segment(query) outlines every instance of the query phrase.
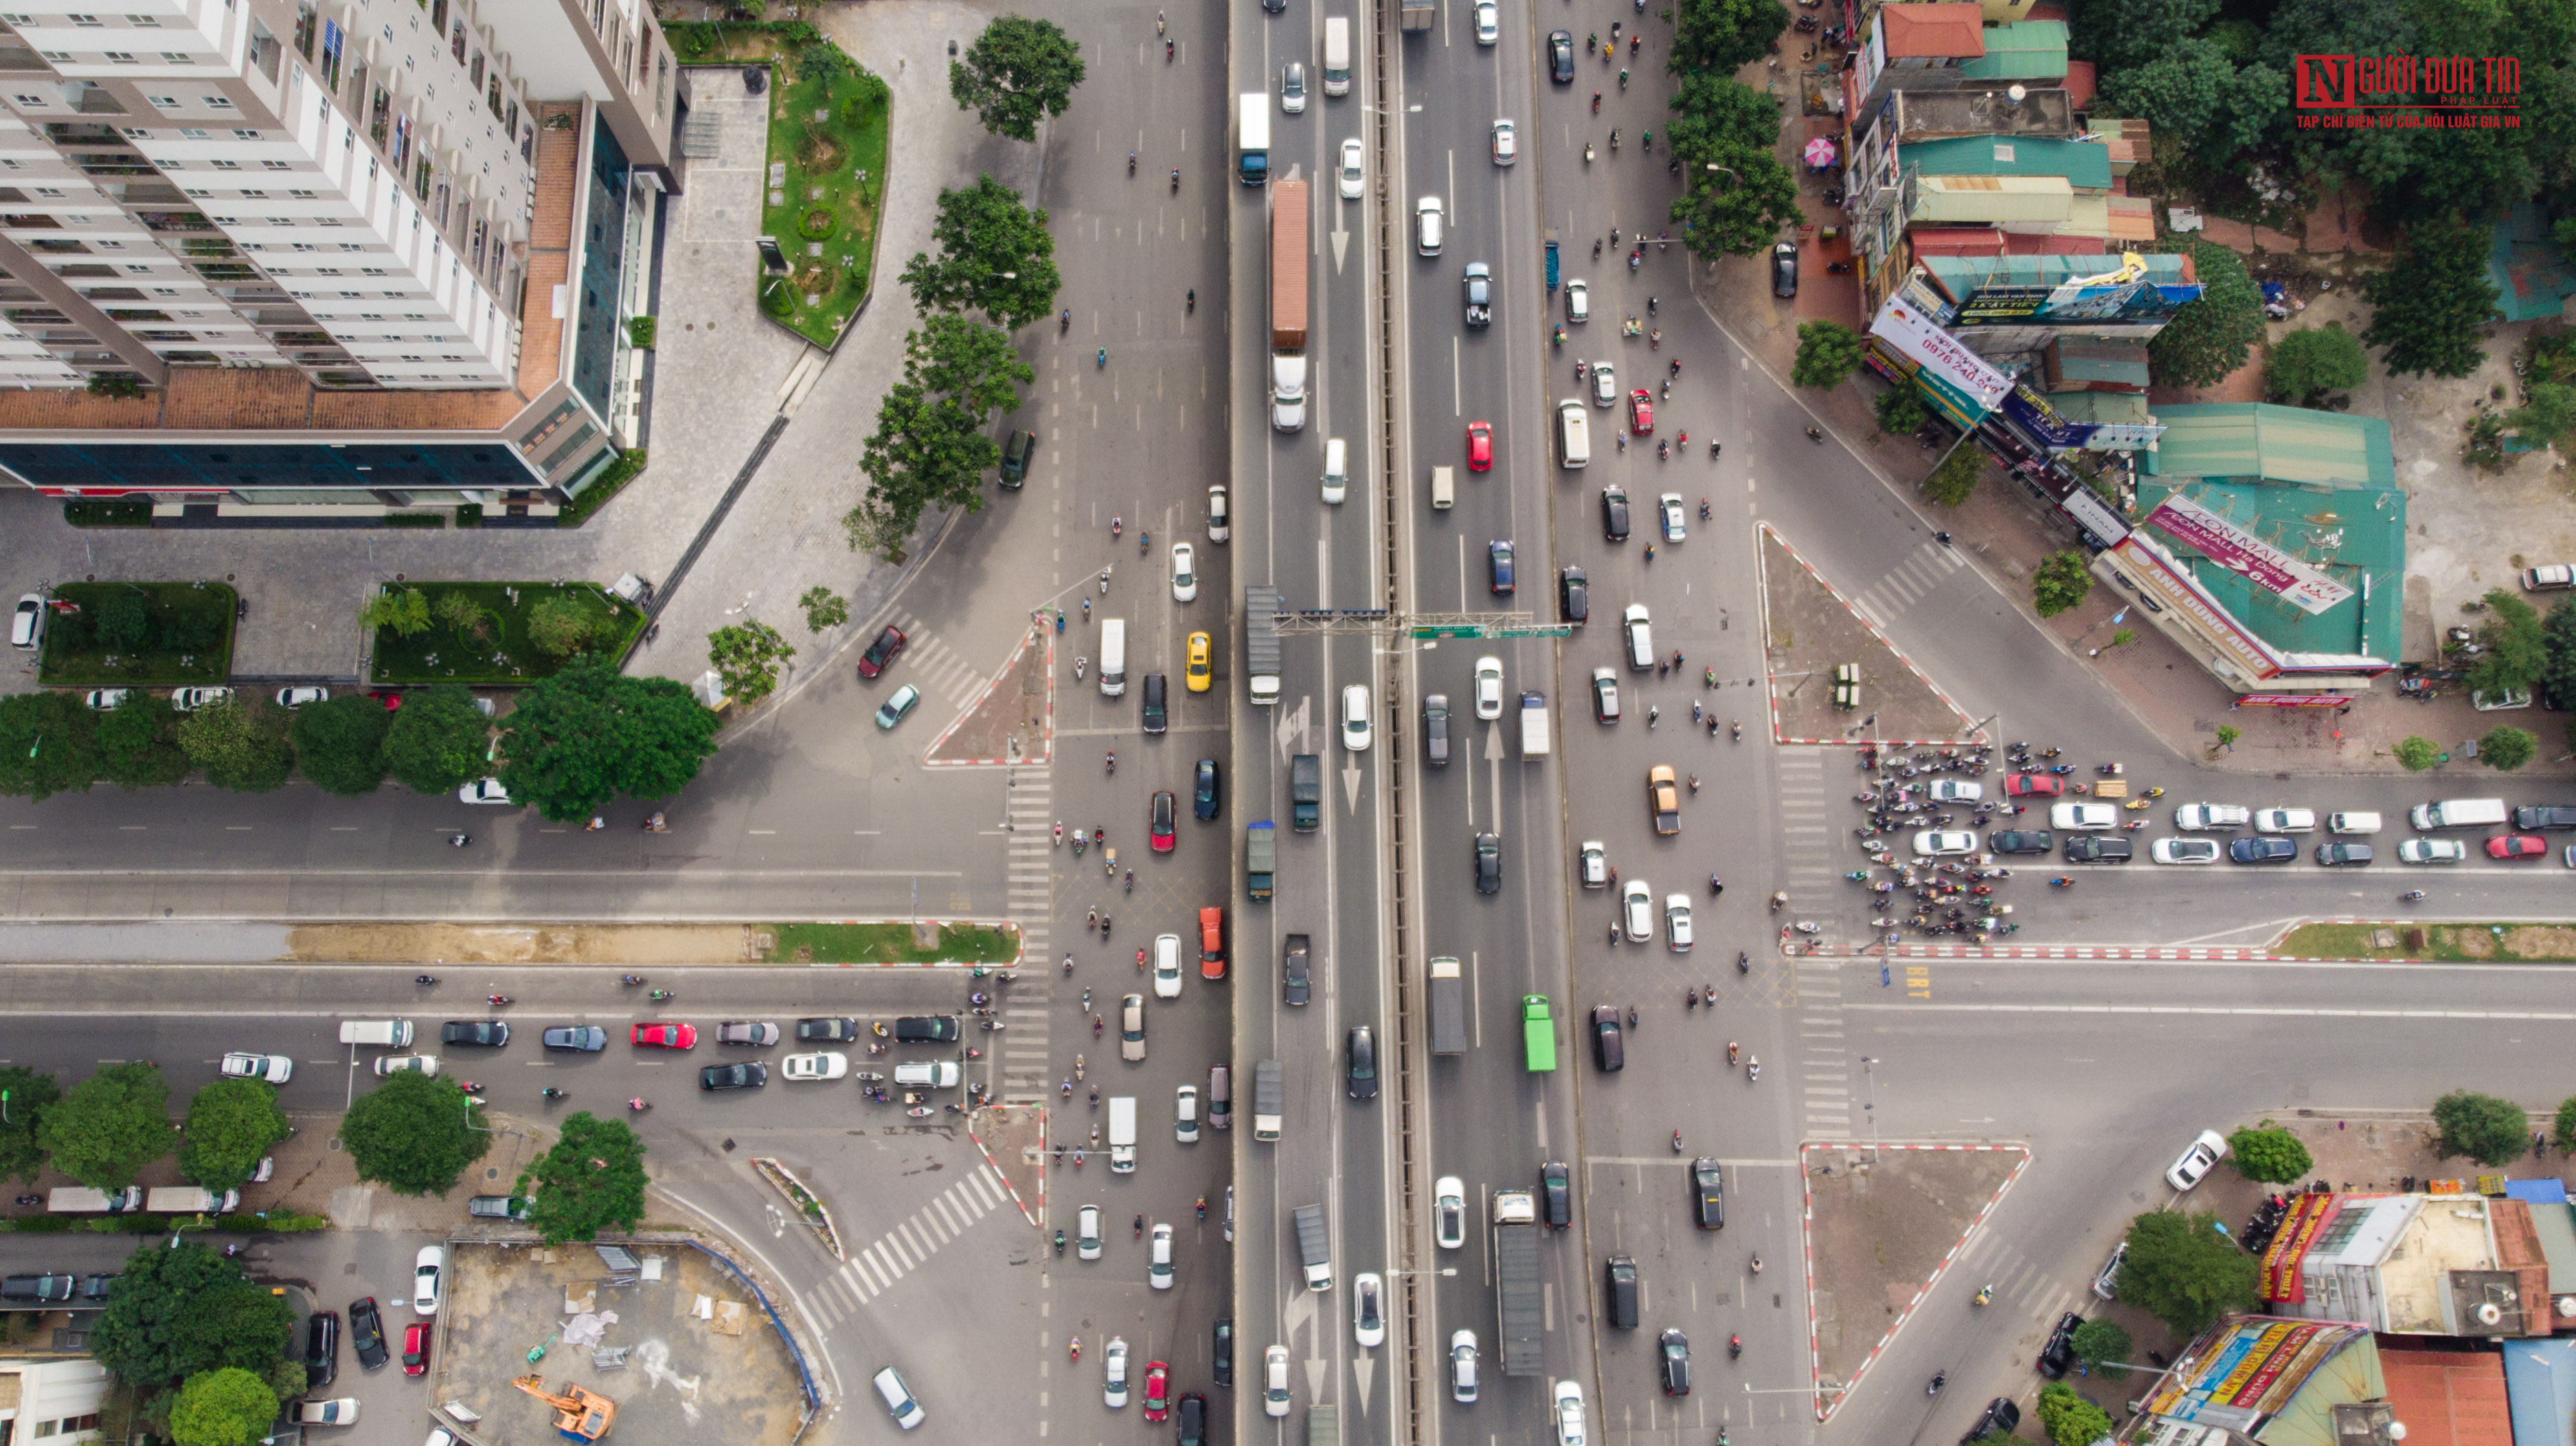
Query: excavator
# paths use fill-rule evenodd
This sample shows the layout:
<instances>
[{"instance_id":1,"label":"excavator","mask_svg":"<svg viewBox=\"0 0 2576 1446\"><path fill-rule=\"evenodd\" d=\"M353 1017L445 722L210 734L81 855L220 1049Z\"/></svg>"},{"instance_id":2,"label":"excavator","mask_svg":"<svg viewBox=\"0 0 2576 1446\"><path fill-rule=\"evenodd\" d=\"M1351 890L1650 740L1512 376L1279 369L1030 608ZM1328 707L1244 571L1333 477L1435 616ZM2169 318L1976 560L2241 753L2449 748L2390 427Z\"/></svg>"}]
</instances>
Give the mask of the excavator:
<instances>
[{"instance_id":1,"label":"excavator","mask_svg":"<svg viewBox=\"0 0 2576 1446\"><path fill-rule=\"evenodd\" d=\"M616 1403L579 1385L567 1383L561 1395L549 1394L540 1375L532 1373L513 1379L512 1385L555 1408L554 1428L569 1441L596 1442L608 1435L615 1417Z\"/></svg>"}]
</instances>

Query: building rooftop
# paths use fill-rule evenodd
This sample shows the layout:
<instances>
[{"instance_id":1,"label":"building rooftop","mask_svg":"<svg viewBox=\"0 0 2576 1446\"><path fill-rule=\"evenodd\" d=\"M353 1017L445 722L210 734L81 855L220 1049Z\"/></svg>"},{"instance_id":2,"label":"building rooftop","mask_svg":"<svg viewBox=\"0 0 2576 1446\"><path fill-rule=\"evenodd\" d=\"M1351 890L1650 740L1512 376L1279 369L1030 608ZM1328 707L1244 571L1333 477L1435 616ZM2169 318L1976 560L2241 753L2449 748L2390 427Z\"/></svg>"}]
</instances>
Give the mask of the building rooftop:
<instances>
[{"instance_id":1,"label":"building rooftop","mask_svg":"<svg viewBox=\"0 0 2576 1446\"><path fill-rule=\"evenodd\" d=\"M2576 1364L2576 1337L2562 1336L2549 1339L2512 1340L2501 1343L2502 1368L2510 1411L2510 1433L2491 1435L2488 1440L2516 1442L2516 1446L2569 1446L2576 1441Z\"/></svg>"},{"instance_id":2,"label":"building rooftop","mask_svg":"<svg viewBox=\"0 0 2576 1446\"><path fill-rule=\"evenodd\" d=\"M2549 228L2536 206L2527 201L2514 208L2504 225L2495 226L2486 274L2499 291L2498 308L2505 320L2525 321L2555 318L2563 315L2566 296L2576 292L2576 274L2551 238Z\"/></svg>"},{"instance_id":3,"label":"building rooftop","mask_svg":"<svg viewBox=\"0 0 2576 1446\"><path fill-rule=\"evenodd\" d=\"M2061 81L2068 74L2068 27L2059 20L2027 20L1990 27L1983 34L1985 54L1958 67L1961 78L1973 81Z\"/></svg>"},{"instance_id":4,"label":"building rooftop","mask_svg":"<svg viewBox=\"0 0 2576 1446\"><path fill-rule=\"evenodd\" d=\"M2378 1357L2393 1415L2407 1426L2406 1446L2502 1446L2518 1441L2508 1401L2505 1357L2495 1353L2405 1349L2393 1342ZM2521 1446L2537 1446L2526 1439Z\"/></svg>"},{"instance_id":5,"label":"building rooftop","mask_svg":"<svg viewBox=\"0 0 2576 1446\"><path fill-rule=\"evenodd\" d=\"M2143 1415L2229 1428L2273 1446L2338 1446L2335 1419L2338 1407L2376 1399L2385 1393L2378 1349L2364 1326L2260 1316L2226 1318L2202 1333L2184 1352L2172 1373L2159 1379L2143 1406Z\"/></svg>"},{"instance_id":6,"label":"building rooftop","mask_svg":"<svg viewBox=\"0 0 2576 1446\"><path fill-rule=\"evenodd\" d=\"M1879 13L1889 59L1965 59L1982 56L1987 52L1981 5L1972 3L1907 3L1881 5Z\"/></svg>"},{"instance_id":7,"label":"building rooftop","mask_svg":"<svg viewBox=\"0 0 2576 1446\"><path fill-rule=\"evenodd\" d=\"M1939 223L2038 224L2066 222L2075 214L2073 189L2062 176L1966 176L1924 175L1918 185L1910 221Z\"/></svg>"},{"instance_id":8,"label":"building rooftop","mask_svg":"<svg viewBox=\"0 0 2576 1446\"><path fill-rule=\"evenodd\" d=\"M1944 136L2000 134L2069 137L2078 134L2069 93L2062 89L2026 89L2020 101L2013 100L2006 86L1894 93L1887 103L1900 141Z\"/></svg>"},{"instance_id":9,"label":"building rooftop","mask_svg":"<svg viewBox=\"0 0 2576 1446\"><path fill-rule=\"evenodd\" d=\"M2395 487L2388 426L2383 419L2266 404L2225 403L2168 406L2158 414L2169 428L2147 460L2150 475L2221 480L2257 480L2323 489Z\"/></svg>"},{"instance_id":10,"label":"building rooftop","mask_svg":"<svg viewBox=\"0 0 2576 1446\"><path fill-rule=\"evenodd\" d=\"M1900 142L1899 163L1928 176L2060 176L2076 189L2108 192L2112 184L2110 154L2104 145L2046 137L1983 135Z\"/></svg>"},{"instance_id":11,"label":"building rooftop","mask_svg":"<svg viewBox=\"0 0 2576 1446\"><path fill-rule=\"evenodd\" d=\"M1955 301L1983 288L2003 286L2054 287L2074 278L2100 275L2118 269L2103 253L2098 251L2082 254L1964 254L1940 256L1925 261L1927 272L1945 295ZM2146 279L2160 287L2196 287L2187 255L2176 253L2142 253ZM1923 233L1916 233L1918 251Z\"/></svg>"}]
</instances>

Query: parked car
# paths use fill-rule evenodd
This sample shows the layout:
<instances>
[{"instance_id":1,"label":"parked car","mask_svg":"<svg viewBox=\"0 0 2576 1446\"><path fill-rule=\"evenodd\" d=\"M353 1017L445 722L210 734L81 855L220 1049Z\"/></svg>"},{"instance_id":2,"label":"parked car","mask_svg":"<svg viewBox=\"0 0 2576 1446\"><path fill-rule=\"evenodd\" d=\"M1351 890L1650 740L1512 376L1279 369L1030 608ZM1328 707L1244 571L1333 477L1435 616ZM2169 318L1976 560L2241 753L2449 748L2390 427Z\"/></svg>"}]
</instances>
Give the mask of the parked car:
<instances>
[{"instance_id":1,"label":"parked car","mask_svg":"<svg viewBox=\"0 0 2576 1446\"><path fill-rule=\"evenodd\" d=\"M1960 1440L1960 1446L1966 1446L1990 1435L2010 1435L2018 1425L2021 1415L2018 1405L2010 1397L1998 1397L1991 1401L1978 1421Z\"/></svg>"},{"instance_id":2,"label":"parked car","mask_svg":"<svg viewBox=\"0 0 2576 1446\"><path fill-rule=\"evenodd\" d=\"M2285 837L2254 836L2236 838L2228 844L2228 855L2232 863L2240 864L2282 863L2295 859L2298 852L2297 843Z\"/></svg>"},{"instance_id":3,"label":"parked car","mask_svg":"<svg viewBox=\"0 0 2576 1446\"><path fill-rule=\"evenodd\" d=\"M740 1063L711 1065L701 1069L698 1082L702 1091L713 1092L762 1088L767 1083L767 1067L758 1061Z\"/></svg>"},{"instance_id":4,"label":"parked car","mask_svg":"<svg viewBox=\"0 0 2576 1446\"><path fill-rule=\"evenodd\" d=\"M1798 248L1793 242L1780 242L1773 247L1771 258L1772 289L1776 298L1793 299L1797 293L1799 275Z\"/></svg>"},{"instance_id":5,"label":"parked car","mask_svg":"<svg viewBox=\"0 0 2576 1446\"><path fill-rule=\"evenodd\" d=\"M2330 842L2317 845L2314 851L2315 861L2321 866L2366 866L2374 862L2374 852L2369 844L2357 842Z\"/></svg>"},{"instance_id":6,"label":"parked car","mask_svg":"<svg viewBox=\"0 0 2576 1446\"><path fill-rule=\"evenodd\" d=\"M2083 1317L2069 1310L2061 1315L2035 1362L2036 1369L2049 1380L2061 1379L2074 1362L2074 1352L2071 1342L2072 1335L2083 1322Z\"/></svg>"},{"instance_id":7,"label":"parked car","mask_svg":"<svg viewBox=\"0 0 2576 1446\"><path fill-rule=\"evenodd\" d=\"M360 1414L360 1403L355 1397L301 1401L296 1404L293 1418L298 1424L315 1425L348 1426L356 1423ZM406 1374L418 1374L409 1370L407 1365Z\"/></svg>"},{"instance_id":8,"label":"parked car","mask_svg":"<svg viewBox=\"0 0 2576 1446\"><path fill-rule=\"evenodd\" d=\"M2193 831L2234 829L2244 827L2251 822L2251 810L2242 806L2211 803L2193 803L2178 806L2174 812L2173 820L2176 827Z\"/></svg>"},{"instance_id":9,"label":"parked car","mask_svg":"<svg viewBox=\"0 0 2576 1446\"><path fill-rule=\"evenodd\" d=\"M407 1325L404 1332L401 1357L404 1374L409 1378L425 1375L428 1365L433 1324L427 1321L417 1321Z\"/></svg>"},{"instance_id":10,"label":"parked car","mask_svg":"<svg viewBox=\"0 0 2576 1446\"><path fill-rule=\"evenodd\" d=\"M2401 863L2426 864L2445 864L2462 862L2467 856L2466 843L2454 839L2410 838L2399 843L2396 854Z\"/></svg>"},{"instance_id":11,"label":"parked car","mask_svg":"<svg viewBox=\"0 0 2576 1446\"><path fill-rule=\"evenodd\" d=\"M600 1052L604 1049L608 1036L604 1028L593 1026L558 1026L545 1029L541 1035L541 1045L546 1050L579 1052Z\"/></svg>"},{"instance_id":12,"label":"parked car","mask_svg":"<svg viewBox=\"0 0 2576 1446\"><path fill-rule=\"evenodd\" d=\"M335 1312L319 1309L309 1318L304 1359L308 1389L326 1388L335 1380L340 1332L340 1316Z\"/></svg>"},{"instance_id":13,"label":"parked car","mask_svg":"<svg viewBox=\"0 0 2576 1446\"><path fill-rule=\"evenodd\" d=\"M2226 1139L2215 1131L2203 1130L2191 1143L2165 1174L2166 1181L2177 1191L2189 1191L2200 1182L2227 1152Z\"/></svg>"},{"instance_id":14,"label":"parked car","mask_svg":"<svg viewBox=\"0 0 2576 1446\"><path fill-rule=\"evenodd\" d=\"M381 1368L390 1359L377 1303L371 1296L351 1302L348 1313L351 1348L364 1369Z\"/></svg>"},{"instance_id":15,"label":"parked car","mask_svg":"<svg viewBox=\"0 0 2576 1446\"><path fill-rule=\"evenodd\" d=\"M2490 858L2498 860L2511 860L2542 857L2550 851L2546 840L2538 835L2528 834L2500 834L2486 839L2485 848Z\"/></svg>"},{"instance_id":16,"label":"parked car","mask_svg":"<svg viewBox=\"0 0 2576 1446\"><path fill-rule=\"evenodd\" d=\"M754 1021L727 1021L719 1024L716 1035L717 1044L753 1047L767 1047L777 1045L782 1033L775 1023Z\"/></svg>"},{"instance_id":17,"label":"parked car","mask_svg":"<svg viewBox=\"0 0 2576 1446\"><path fill-rule=\"evenodd\" d=\"M328 687L310 686L290 686L279 689L274 696L276 704L282 708L292 710L308 704L328 701L331 695Z\"/></svg>"},{"instance_id":18,"label":"parked car","mask_svg":"<svg viewBox=\"0 0 2576 1446\"><path fill-rule=\"evenodd\" d=\"M500 1219L523 1221L529 1218L533 1203L531 1197L498 1195L477 1195L468 1200L469 1217L477 1219Z\"/></svg>"},{"instance_id":19,"label":"parked car","mask_svg":"<svg viewBox=\"0 0 2576 1446\"><path fill-rule=\"evenodd\" d=\"M2204 865L2214 863L2219 856L2220 846L2214 841L2197 839L2163 838L2154 841L2150 849L2150 857L2154 863L2173 865Z\"/></svg>"},{"instance_id":20,"label":"parked car","mask_svg":"<svg viewBox=\"0 0 2576 1446\"><path fill-rule=\"evenodd\" d=\"M2258 810L2253 814L2252 825L2258 832L2279 834L2313 832L2317 825L2317 815L2310 809L2275 806Z\"/></svg>"}]
</instances>

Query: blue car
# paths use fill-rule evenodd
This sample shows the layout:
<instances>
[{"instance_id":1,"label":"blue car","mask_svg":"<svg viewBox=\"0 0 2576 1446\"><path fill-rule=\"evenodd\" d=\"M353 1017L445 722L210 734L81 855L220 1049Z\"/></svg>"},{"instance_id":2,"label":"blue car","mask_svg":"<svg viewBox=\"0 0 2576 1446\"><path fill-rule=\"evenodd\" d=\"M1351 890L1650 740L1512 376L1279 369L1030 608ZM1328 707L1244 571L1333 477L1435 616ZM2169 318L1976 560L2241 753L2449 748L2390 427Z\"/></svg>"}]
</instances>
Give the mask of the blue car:
<instances>
[{"instance_id":1,"label":"blue car","mask_svg":"<svg viewBox=\"0 0 2576 1446\"><path fill-rule=\"evenodd\" d=\"M2273 836L2256 836L2233 839L2229 845L2230 862L2240 864L2279 863L2296 859L2299 850L2296 843L2289 838Z\"/></svg>"},{"instance_id":2,"label":"blue car","mask_svg":"<svg viewBox=\"0 0 2576 1446\"><path fill-rule=\"evenodd\" d=\"M1214 820L1219 814L1221 789L1219 765L1217 759L1205 758L1197 761L1194 794L1194 815L1201 821Z\"/></svg>"},{"instance_id":3,"label":"blue car","mask_svg":"<svg viewBox=\"0 0 2576 1446\"><path fill-rule=\"evenodd\" d=\"M1489 544L1489 558L1491 573L1491 591L1497 595L1509 595L1515 592L1514 552L1510 540L1495 540Z\"/></svg>"},{"instance_id":4,"label":"blue car","mask_svg":"<svg viewBox=\"0 0 2576 1446\"><path fill-rule=\"evenodd\" d=\"M891 729L903 720L920 702L921 694L917 687L905 685L888 698L874 716L879 729Z\"/></svg>"}]
</instances>

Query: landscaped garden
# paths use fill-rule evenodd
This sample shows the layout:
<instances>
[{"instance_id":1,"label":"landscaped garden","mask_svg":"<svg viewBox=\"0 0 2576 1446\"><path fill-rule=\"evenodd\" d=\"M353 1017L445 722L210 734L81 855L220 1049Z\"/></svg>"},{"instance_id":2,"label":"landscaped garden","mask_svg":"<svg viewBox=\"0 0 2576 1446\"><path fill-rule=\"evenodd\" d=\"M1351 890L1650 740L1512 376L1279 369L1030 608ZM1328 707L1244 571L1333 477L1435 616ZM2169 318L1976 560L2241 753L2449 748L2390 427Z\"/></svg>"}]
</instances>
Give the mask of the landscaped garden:
<instances>
[{"instance_id":1,"label":"landscaped garden","mask_svg":"<svg viewBox=\"0 0 2576 1446\"><path fill-rule=\"evenodd\" d=\"M125 686L219 684L228 676L237 593L222 582L111 583L67 583L52 590L55 601L74 605L72 611L54 610L46 620L39 679L44 684Z\"/></svg>"},{"instance_id":2,"label":"landscaped garden","mask_svg":"<svg viewBox=\"0 0 2576 1446\"><path fill-rule=\"evenodd\" d=\"M590 583L459 583L390 584L369 600L360 621L373 629L372 681L382 684L451 682L486 685L524 685L552 675L580 654L616 659L647 623L646 614Z\"/></svg>"}]
</instances>

